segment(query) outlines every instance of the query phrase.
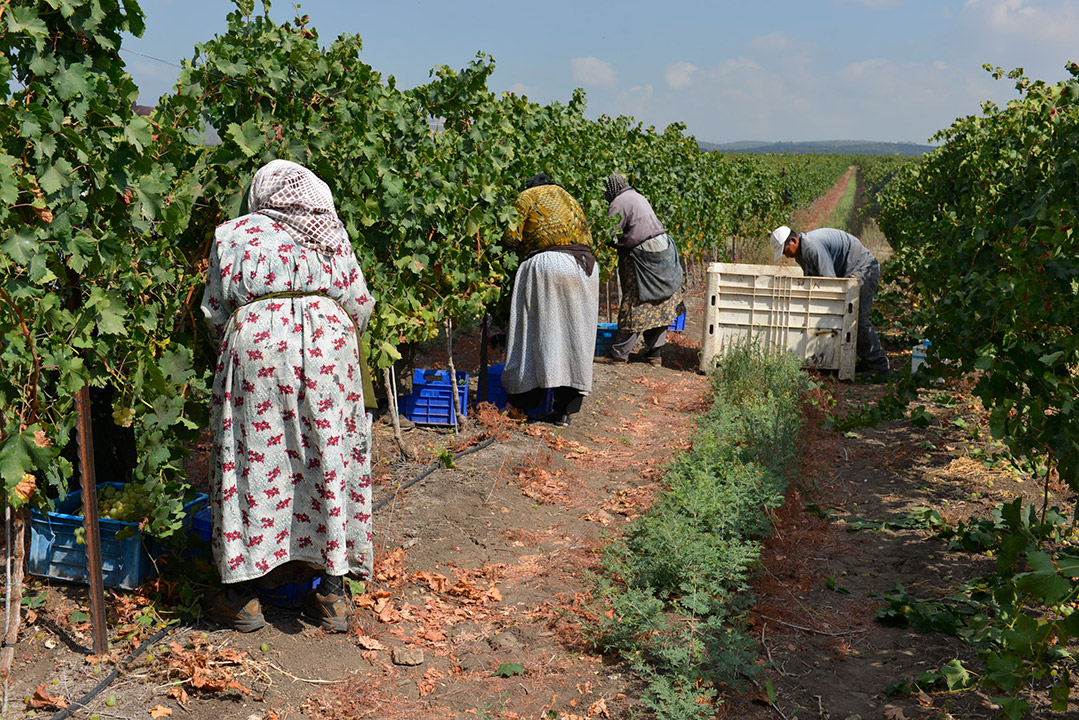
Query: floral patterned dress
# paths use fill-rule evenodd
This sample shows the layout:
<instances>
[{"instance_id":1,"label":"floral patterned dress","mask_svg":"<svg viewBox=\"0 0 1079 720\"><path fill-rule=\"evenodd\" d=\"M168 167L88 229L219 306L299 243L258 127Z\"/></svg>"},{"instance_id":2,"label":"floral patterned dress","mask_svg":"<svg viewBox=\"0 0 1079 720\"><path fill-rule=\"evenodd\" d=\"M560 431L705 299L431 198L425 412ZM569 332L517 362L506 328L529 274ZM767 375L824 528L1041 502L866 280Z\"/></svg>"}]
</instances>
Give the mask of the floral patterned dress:
<instances>
[{"instance_id":1,"label":"floral patterned dress","mask_svg":"<svg viewBox=\"0 0 1079 720\"><path fill-rule=\"evenodd\" d=\"M352 248L344 244L331 256L296 243L283 224L255 212L218 227L201 305L220 349L212 393L211 426L215 434L211 503L214 531L211 546L224 583L255 579L287 561L307 561L334 575L370 576L373 562L370 477L371 417L365 412L357 342L374 306ZM278 292L288 296L265 297Z\"/></svg>"},{"instance_id":2,"label":"floral patterned dress","mask_svg":"<svg viewBox=\"0 0 1079 720\"><path fill-rule=\"evenodd\" d=\"M619 277L622 285L622 296L618 314L618 330L635 333L642 332L655 328L668 326L676 320L678 316L686 312L682 291L678 290L667 299L651 302L640 300L635 266L627 252L620 252L618 264Z\"/></svg>"}]
</instances>

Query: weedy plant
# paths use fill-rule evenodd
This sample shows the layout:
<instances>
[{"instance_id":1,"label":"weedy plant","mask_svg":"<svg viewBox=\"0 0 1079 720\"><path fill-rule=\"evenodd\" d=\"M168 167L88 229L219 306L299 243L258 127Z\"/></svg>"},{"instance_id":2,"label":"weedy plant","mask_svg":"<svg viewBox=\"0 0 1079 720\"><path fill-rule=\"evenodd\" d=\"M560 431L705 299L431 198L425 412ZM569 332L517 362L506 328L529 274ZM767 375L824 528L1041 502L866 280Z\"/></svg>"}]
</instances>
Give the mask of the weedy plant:
<instances>
[{"instance_id":1,"label":"weedy plant","mask_svg":"<svg viewBox=\"0 0 1079 720\"><path fill-rule=\"evenodd\" d=\"M770 512L781 505L794 467L802 418L799 404L809 385L794 356L771 354L752 342L731 349L712 375L715 400L712 408L701 420L691 449L675 459L667 469L664 489L651 509L631 524L624 537L605 548L603 573L596 578L594 612L584 621L586 632L600 650L623 657L649 684L641 702L660 717L669 720L705 717L715 711L720 686L740 686L746 677L759 672L750 638L743 632L740 614L749 603L749 579L759 559L760 541L770 531Z\"/></svg>"}]
</instances>

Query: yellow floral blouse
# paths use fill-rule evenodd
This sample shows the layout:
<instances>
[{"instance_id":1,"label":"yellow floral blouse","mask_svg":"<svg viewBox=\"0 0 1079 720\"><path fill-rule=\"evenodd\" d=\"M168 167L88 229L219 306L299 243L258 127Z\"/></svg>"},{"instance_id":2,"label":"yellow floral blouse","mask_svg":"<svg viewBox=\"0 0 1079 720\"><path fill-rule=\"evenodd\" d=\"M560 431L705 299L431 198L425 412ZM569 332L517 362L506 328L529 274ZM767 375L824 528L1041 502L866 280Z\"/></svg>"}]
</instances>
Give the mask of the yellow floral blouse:
<instances>
[{"instance_id":1,"label":"yellow floral blouse","mask_svg":"<svg viewBox=\"0 0 1079 720\"><path fill-rule=\"evenodd\" d=\"M585 214L575 199L564 189L558 185L548 184L527 189L520 194L515 206L521 217L521 224L506 233L505 244L516 249L523 255L536 250L553 246L582 244L592 248L593 244Z\"/></svg>"}]
</instances>

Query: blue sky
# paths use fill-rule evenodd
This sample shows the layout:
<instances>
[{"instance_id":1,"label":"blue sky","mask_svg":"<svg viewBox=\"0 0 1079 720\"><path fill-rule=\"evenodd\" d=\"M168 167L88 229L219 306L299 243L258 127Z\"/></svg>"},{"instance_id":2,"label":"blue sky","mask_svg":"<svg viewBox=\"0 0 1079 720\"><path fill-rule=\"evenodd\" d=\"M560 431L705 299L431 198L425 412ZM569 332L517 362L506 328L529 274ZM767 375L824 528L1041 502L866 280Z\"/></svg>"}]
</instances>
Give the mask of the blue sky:
<instances>
[{"instance_id":1,"label":"blue sky","mask_svg":"<svg viewBox=\"0 0 1079 720\"><path fill-rule=\"evenodd\" d=\"M298 4L326 43L343 33L359 34L363 41L362 60L406 88L426 82L433 66L465 67L480 50L494 57L496 69L488 84L493 91L511 90L539 103L566 102L578 86L588 93L588 115L628 115L660 129L678 120L700 141L721 143L742 140L797 141L848 139L923 143L958 117L979 113L982 100L1004 103L1017 96L1012 80L995 81L982 67L985 62L1008 70L1021 66L1030 77L1053 82L1067 78L1065 63L1079 59L1079 0L699 0L547 0L542 3L481 0L307 0ZM140 89L140 103L151 104L175 82L179 60L192 57L194 45L224 31L229 0L140 0L148 28L142 38L126 37L121 54ZM269 15L281 24L295 16L294 3L274 2Z\"/></svg>"}]
</instances>

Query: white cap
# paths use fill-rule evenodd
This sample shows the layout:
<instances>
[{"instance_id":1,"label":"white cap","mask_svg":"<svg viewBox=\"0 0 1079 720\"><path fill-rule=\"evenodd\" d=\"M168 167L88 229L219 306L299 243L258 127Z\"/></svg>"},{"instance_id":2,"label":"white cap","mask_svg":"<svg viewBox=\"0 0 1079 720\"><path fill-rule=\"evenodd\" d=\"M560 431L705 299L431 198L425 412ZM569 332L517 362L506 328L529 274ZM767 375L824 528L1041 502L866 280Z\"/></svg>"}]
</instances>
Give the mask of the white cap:
<instances>
[{"instance_id":1,"label":"white cap","mask_svg":"<svg viewBox=\"0 0 1079 720\"><path fill-rule=\"evenodd\" d=\"M784 225L779 227L772 232L771 237L771 243L775 253L774 260L777 261L782 257L785 244L792 232L790 228Z\"/></svg>"}]
</instances>

